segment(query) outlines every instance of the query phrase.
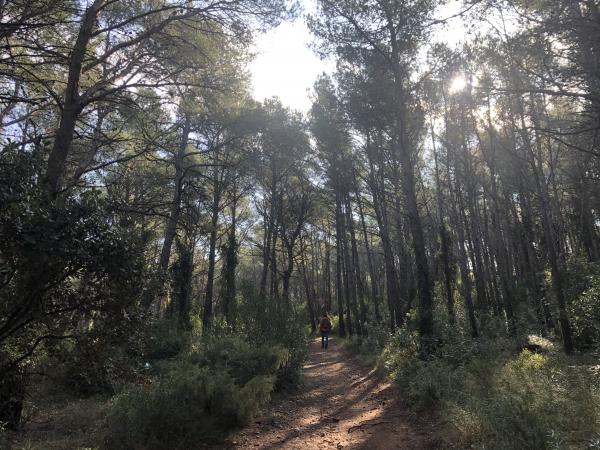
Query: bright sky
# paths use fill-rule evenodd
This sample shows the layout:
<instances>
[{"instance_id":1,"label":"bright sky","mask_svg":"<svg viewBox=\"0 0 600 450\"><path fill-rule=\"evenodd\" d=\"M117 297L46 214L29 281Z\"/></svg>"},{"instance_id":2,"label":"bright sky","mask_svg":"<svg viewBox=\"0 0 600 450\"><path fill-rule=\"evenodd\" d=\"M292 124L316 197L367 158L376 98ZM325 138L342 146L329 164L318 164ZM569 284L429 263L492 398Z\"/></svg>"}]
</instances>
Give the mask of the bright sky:
<instances>
[{"instance_id":1,"label":"bright sky","mask_svg":"<svg viewBox=\"0 0 600 450\"><path fill-rule=\"evenodd\" d=\"M312 87L317 77L324 71L330 73L336 68L334 62L320 60L307 45L313 40L302 16L293 22L285 22L276 28L258 37L256 41L257 58L249 65L253 80L254 96L257 100L262 100L276 95L282 100L283 104L306 113L310 107L309 91ZM302 0L305 10L311 11L314 7L311 0Z\"/></svg>"},{"instance_id":2,"label":"bright sky","mask_svg":"<svg viewBox=\"0 0 600 450\"><path fill-rule=\"evenodd\" d=\"M295 22L285 22L276 28L258 37L255 46L257 56L250 66L255 99L260 100L274 96L278 96L283 104L306 113L310 108L311 103L309 93L317 77L323 72L332 73L336 64L332 61L321 61L308 46L312 39L303 17L299 17ZM464 38L464 27L460 21L455 20L438 33L438 39L453 44ZM438 12L438 17L448 17L460 10L460 1L452 0ZM309 12L315 9L314 0L302 0L305 11Z\"/></svg>"}]
</instances>

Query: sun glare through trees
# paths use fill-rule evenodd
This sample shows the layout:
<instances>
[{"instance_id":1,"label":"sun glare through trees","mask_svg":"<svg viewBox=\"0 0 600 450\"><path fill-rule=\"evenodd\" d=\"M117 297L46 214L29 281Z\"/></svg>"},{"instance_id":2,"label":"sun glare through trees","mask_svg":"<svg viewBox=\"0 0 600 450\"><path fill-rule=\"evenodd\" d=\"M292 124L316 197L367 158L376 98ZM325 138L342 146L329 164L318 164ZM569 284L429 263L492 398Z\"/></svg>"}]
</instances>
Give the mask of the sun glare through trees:
<instances>
[{"instance_id":1,"label":"sun glare through trees","mask_svg":"<svg viewBox=\"0 0 600 450\"><path fill-rule=\"evenodd\" d=\"M464 75L460 74L454 76L454 77L450 79L449 88L449 92L451 93L455 93L460 92L466 89L468 85L467 79L466 79Z\"/></svg>"},{"instance_id":2,"label":"sun glare through trees","mask_svg":"<svg viewBox=\"0 0 600 450\"><path fill-rule=\"evenodd\" d=\"M600 436L600 9L599 0L0 0L0 448L15 449L328 449L357 448L598 449Z\"/></svg>"}]
</instances>

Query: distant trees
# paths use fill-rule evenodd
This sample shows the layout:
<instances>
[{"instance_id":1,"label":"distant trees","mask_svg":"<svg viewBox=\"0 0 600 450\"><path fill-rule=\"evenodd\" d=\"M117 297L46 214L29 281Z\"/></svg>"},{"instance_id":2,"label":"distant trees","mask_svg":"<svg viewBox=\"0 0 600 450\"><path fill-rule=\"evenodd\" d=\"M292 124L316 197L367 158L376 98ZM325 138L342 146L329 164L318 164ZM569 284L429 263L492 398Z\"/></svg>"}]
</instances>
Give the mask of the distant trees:
<instances>
[{"instance_id":1,"label":"distant trees","mask_svg":"<svg viewBox=\"0 0 600 450\"><path fill-rule=\"evenodd\" d=\"M442 45L430 46L427 65L418 54L437 19L433 19L434 2L321 2L318 13L308 21L323 51L339 58L334 80L322 79L316 83L312 120L316 141L332 189L331 214L349 219L336 222L336 266L350 274L347 295L351 299L363 280L353 261L370 273L380 250L384 262L385 284L381 287L386 296L391 327L414 324L426 342L433 332L434 291L444 292L447 322L456 326L456 302L461 298L465 321L473 338L491 332L491 324L500 321L511 336L523 330L523 317L532 314L540 331L554 334L557 322L566 353L574 351L565 282L569 265L584 255L591 262L597 261L598 223L597 190L597 151L595 141L593 78L593 38L583 38L582 30L592 31L598 7L592 2L552 2L552 7L519 2L496 2L480 8L493 21L512 21L456 52ZM366 231L345 241L346 232L364 225L368 216L377 236L375 247ZM377 283L372 283L371 298L365 305L372 318L376 315ZM338 306L340 317L352 313L352 301ZM336 287L338 298L343 298L344 276ZM411 313L416 294L418 298L416 324ZM362 248L363 259L352 257L355 248Z\"/></svg>"},{"instance_id":2,"label":"distant trees","mask_svg":"<svg viewBox=\"0 0 600 450\"><path fill-rule=\"evenodd\" d=\"M320 52L337 58L337 71L315 81L312 106L307 118L273 98L259 103L250 98L246 66L253 31L294 14L296 5L279 0L87 2L1 1L3 47L0 53L0 375L0 421L18 425L27 375L58 355L96 355L101 387L118 367L129 367L106 354L142 356L140 332L160 322L174 330L209 335L234 331L262 336L305 318L314 331L319 314L332 311L339 335L367 335L377 328L418 330L422 357L433 351L448 330L476 337L502 334L515 338L531 331L561 338L567 354L577 349L582 319L572 300L587 288L587 275L597 275L600 256L600 183L598 51L598 5L592 1L511 1L467 2L463 14L475 9L495 26L481 28L470 41L456 48L429 42L438 20L435 1L319 1L316 15L308 20Z\"/></svg>"},{"instance_id":3,"label":"distant trees","mask_svg":"<svg viewBox=\"0 0 600 450\"><path fill-rule=\"evenodd\" d=\"M311 28L324 44L324 49L335 49L337 55L350 71L352 67L367 67L375 63L388 89L386 98L378 98L385 111L385 130L388 135L384 145L388 146L395 172L393 176L406 219L405 224L410 231L419 299L419 329L423 337L427 338L433 333L432 300L429 265L425 245L421 214L417 198L417 180L415 176L417 139L422 123L422 115L415 101L411 67L420 43L426 34L425 23L434 10L433 2L370 2L359 5L353 2L336 2L322 1L320 5L321 17L312 19ZM396 325L403 325L404 307L410 300L393 298ZM393 263L388 261L390 279L395 279ZM366 107L373 105L368 98ZM369 74L369 69L362 71Z\"/></svg>"}]
</instances>

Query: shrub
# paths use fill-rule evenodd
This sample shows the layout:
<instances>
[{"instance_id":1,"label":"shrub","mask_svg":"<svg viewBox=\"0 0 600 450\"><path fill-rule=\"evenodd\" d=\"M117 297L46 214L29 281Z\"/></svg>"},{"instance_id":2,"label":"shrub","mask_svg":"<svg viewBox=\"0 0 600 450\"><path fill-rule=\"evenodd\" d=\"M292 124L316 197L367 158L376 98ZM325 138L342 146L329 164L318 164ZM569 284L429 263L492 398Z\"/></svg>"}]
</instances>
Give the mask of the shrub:
<instances>
[{"instance_id":1,"label":"shrub","mask_svg":"<svg viewBox=\"0 0 600 450\"><path fill-rule=\"evenodd\" d=\"M419 411L436 409L457 435L454 440L461 448L510 449L583 448L592 445L600 431L600 385L587 366L576 366L576 361L553 353L539 354L526 350L516 352L517 344L501 339L488 340L482 337L478 340L464 339L451 333L439 342L434 353L427 358L419 358L419 345L415 334L402 330L393 335L382 353L385 368L413 409Z\"/></svg>"},{"instance_id":2,"label":"shrub","mask_svg":"<svg viewBox=\"0 0 600 450\"><path fill-rule=\"evenodd\" d=\"M236 383L233 377L225 371L198 367L188 363L155 384L148 387L135 387L118 397L107 420L107 433L104 445L105 449L134 449L147 450L171 448L195 448L199 442L218 439L231 429L248 422L261 406L267 401L274 386L274 377L261 375L254 377L242 385Z\"/></svg>"},{"instance_id":3,"label":"shrub","mask_svg":"<svg viewBox=\"0 0 600 450\"><path fill-rule=\"evenodd\" d=\"M236 329L242 331L245 339L254 346L275 345L287 349L287 357L278 371L277 389L282 389L297 385L301 374L301 369L308 355L308 342L309 332L304 326L304 319L299 317L297 313L291 306L284 303L275 308L272 307L273 303L265 297L261 297L253 284L243 279L240 284L240 290L242 297L239 307L239 322Z\"/></svg>"},{"instance_id":4,"label":"shrub","mask_svg":"<svg viewBox=\"0 0 600 450\"><path fill-rule=\"evenodd\" d=\"M600 405L597 390L589 383L589 379L580 369L561 364L548 356L536 354L525 350L517 356L508 361L500 370L493 389L479 402L471 402L481 418L481 444L487 448L514 448L531 449L558 448L582 448L599 428Z\"/></svg>"},{"instance_id":5,"label":"shrub","mask_svg":"<svg viewBox=\"0 0 600 450\"><path fill-rule=\"evenodd\" d=\"M118 391L121 383L125 383L135 378L136 374L137 358L130 354L129 349L114 345L101 339L95 339L91 336L83 336L71 345L66 342L58 348L63 352L58 354L54 349L52 357L48 359L46 367L48 375L61 389L65 389L73 396L86 398L95 395L111 395Z\"/></svg>"},{"instance_id":6,"label":"shrub","mask_svg":"<svg viewBox=\"0 0 600 450\"><path fill-rule=\"evenodd\" d=\"M188 448L194 443L216 440L233 428L247 423L268 400L289 357L289 351L280 345L254 345L242 336L230 335L214 335L191 343L191 352L181 352L178 357L160 361L155 367L156 381L144 387L134 387L118 397L109 416L105 448L141 449Z\"/></svg>"},{"instance_id":7,"label":"shrub","mask_svg":"<svg viewBox=\"0 0 600 450\"><path fill-rule=\"evenodd\" d=\"M175 357L185 349L189 347L191 335L191 332L182 330L178 327L176 321L164 320L153 324L147 332L148 336L145 340L144 358L148 361L155 361L167 359Z\"/></svg>"},{"instance_id":8,"label":"shrub","mask_svg":"<svg viewBox=\"0 0 600 450\"><path fill-rule=\"evenodd\" d=\"M273 376L283 366L289 357L289 352L281 346L277 345L272 346L268 345L254 346L238 336L215 336L205 340L190 356L189 361L201 367L209 367L225 372L239 384L244 384L257 376Z\"/></svg>"},{"instance_id":9,"label":"shrub","mask_svg":"<svg viewBox=\"0 0 600 450\"><path fill-rule=\"evenodd\" d=\"M137 378L144 344L143 333L143 326L137 318L115 325L113 330L108 324L100 323L69 339L46 343L41 366L51 383L46 383L46 387L52 390L59 389L56 394L67 391L71 396L86 398L95 395L111 395L118 391L122 386Z\"/></svg>"},{"instance_id":10,"label":"shrub","mask_svg":"<svg viewBox=\"0 0 600 450\"><path fill-rule=\"evenodd\" d=\"M287 389L291 389L299 385L302 367L308 356L308 334L302 325L302 321L298 320L292 316L280 320L277 326L264 336L264 341L259 337L254 338L255 345L263 344L276 346L286 350L285 356L277 372L277 378L276 389L280 391Z\"/></svg>"},{"instance_id":11,"label":"shrub","mask_svg":"<svg viewBox=\"0 0 600 450\"><path fill-rule=\"evenodd\" d=\"M384 325L373 323L365 323L363 329L366 333L363 335L355 335L348 338L346 342L346 347L353 352L358 353L364 356L370 357L378 355L382 352L390 337L390 334Z\"/></svg>"},{"instance_id":12,"label":"shrub","mask_svg":"<svg viewBox=\"0 0 600 450\"><path fill-rule=\"evenodd\" d=\"M335 335L339 336L339 315L328 314L331 324L331 334L335 334ZM319 333L319 324L317 319L317 333ZM318 319L321 317L320 314L319 317L316 318Z\"/></svg>"},{"instance_id":13,"label":"shrub","mask_svg":"<svg viewBox=\"0 0 600 450\"><path fill-rule=\"evenodd\" d=\"M590 277L588 288L575 298L569 306L569 315L571 322L574 342L577 348L582 349L588 349L600 346L600 276Z\"/></svg>"}]
</instances>

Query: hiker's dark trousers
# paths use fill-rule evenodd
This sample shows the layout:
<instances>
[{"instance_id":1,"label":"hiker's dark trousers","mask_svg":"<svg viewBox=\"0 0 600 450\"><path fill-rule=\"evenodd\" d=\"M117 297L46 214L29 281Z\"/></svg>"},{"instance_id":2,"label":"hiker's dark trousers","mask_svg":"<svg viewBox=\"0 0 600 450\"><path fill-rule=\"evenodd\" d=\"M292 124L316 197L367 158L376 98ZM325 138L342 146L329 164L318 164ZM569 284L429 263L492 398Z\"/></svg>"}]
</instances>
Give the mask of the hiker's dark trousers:
<instances>
[{"instance_id":1,"label":"hiker's dark trousers","mask_svg":"<svg viewBox=\"0 0 600 450\"><path fill-rule=\"evenodd\" d=\"M328 336L329 332L322 331L321 334L322 339L322 343L321 348L327 349L328 347Z\"/></svg>"}]
</instances>

